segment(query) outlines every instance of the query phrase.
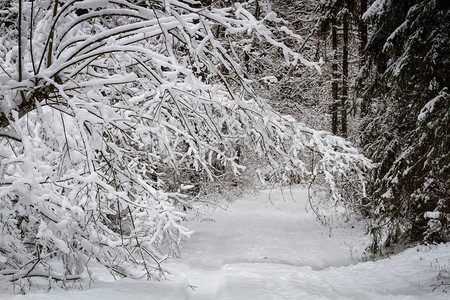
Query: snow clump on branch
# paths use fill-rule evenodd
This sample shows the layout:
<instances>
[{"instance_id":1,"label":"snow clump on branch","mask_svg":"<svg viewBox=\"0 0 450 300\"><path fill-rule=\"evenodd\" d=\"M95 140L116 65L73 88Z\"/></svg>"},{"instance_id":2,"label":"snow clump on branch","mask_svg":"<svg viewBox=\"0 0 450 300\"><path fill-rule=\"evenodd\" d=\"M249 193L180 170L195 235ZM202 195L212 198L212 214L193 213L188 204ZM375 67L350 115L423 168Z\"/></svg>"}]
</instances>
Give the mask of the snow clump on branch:
<instances>
[{"instance_id":1,"label":"snow clump on branch","mask_svg":"<svg viewBox=\"0 0 450 300\"><path fill-rule=\"evenodd\" d=\"M245 35L256 35L280 48L288 61L316 66L274 39L262 20L256 20L243 3L230 8L197 8L184 1L150 1L138 6L138 1L106 0L23 1L13 3L3 10L17 17L17 23L1 29L0 44L0 222L0 279L26 284L39 277L47 277L62 283L88 278L90 261L100 262L115 275L136 278L150 278L164 275L160 264L170 255L177 254L179 242L191 232L181 224L189 198L180 185L174 189L168 188L168 174L203 173L212 181L224 170L237 176L245 169L244 153L253 153L270 166L269 172L281 180L296 177L307 183L321 176L327 183L335 200L341 200L341 182L351 178L363 194L363 171L371 164L347 142L326 132L315 131L277 113L264 101L252 96L247 80L242 76L238 60L233 49L233 40ZM218 39L214 32L224 31L226 39ZM54 265L55 260L61 262L62 268Z\"/></svg>"}]
</instances>

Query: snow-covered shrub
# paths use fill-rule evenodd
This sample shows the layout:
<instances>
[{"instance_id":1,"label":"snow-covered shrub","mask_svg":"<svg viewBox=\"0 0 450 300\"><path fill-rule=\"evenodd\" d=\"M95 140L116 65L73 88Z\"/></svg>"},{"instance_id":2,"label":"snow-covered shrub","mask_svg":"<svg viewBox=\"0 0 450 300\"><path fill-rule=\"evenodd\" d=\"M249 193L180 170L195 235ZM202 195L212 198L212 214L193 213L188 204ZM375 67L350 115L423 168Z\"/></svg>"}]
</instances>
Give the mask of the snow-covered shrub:
<instances>
[{"instance_id":1,"label":"snow-covered shrub","mask_svg":"<svg viewBox=\"0 0 450 300\"><path fill-rule=\"evenodd\" d=\"M288 180L294 175L304 181L313 181L320 176L328 185L335 200L341 199L341 183L354 179L355 190L363 192L362 171L371 164L347 142L326 132L309 129L289 117L279 115L263 100L244 96L249 89L234 55L233 43L226 44L216 39L213 29L222 26L226 35L256 35L282 49L287 61L312 65L286 46L273 40L263 20L258 22L239 2L233 8L211 9L202 8L194 1L67 0L63 1L23 0L2 8L1 14L17 17L16 24L2 25L0 40L0 223L0 278L15 282L36 277L45 277L64 282L87 277L87 266L93 261L100 262L116 275L137 278L160 276L163 271L160 264L171 254L177 253L180 240L191 232L179 224L184 216L183 208L189 204L188 191L194 182L219 179L222 174L237 176L245 169L245 152L258 157L271 177ZM314 156L314 164L305 164L305 157Z\"/></svg>"}]
</instances>

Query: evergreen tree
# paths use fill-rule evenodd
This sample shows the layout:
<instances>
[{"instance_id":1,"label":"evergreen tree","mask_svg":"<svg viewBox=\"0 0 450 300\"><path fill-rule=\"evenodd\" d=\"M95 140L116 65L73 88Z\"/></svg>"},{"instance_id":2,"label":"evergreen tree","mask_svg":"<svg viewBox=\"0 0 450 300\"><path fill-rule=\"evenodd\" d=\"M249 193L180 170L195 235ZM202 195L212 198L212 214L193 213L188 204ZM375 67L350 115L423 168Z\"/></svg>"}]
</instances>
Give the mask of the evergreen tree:
<instances>
[{"instance_id":1,"label":"evergreen tree","mask_svg":"<svg viewBox=\"0 0 450 300\"><path fill-rule=\"evenodd\" d=\"M364 99L362 105L363 119L360 130L360 141L367 155L379 165L370 175L368 211L374 212L372 233L375 237L372 250L377 252L383 247L391 246L399 242L404 243L420 241L449 241L448 227L450 216L449 209L450 193L448 189L450 185L450 97L448 89L450 85L450 39L449 35L450 17L450 3L445 0L422 1L414 0L393 0L379 1L374 2L364 15L364 19L372 23L372 31L366 50L366 63L361 72L360 83L364 85Z\"/></svg>"}]
</instances>

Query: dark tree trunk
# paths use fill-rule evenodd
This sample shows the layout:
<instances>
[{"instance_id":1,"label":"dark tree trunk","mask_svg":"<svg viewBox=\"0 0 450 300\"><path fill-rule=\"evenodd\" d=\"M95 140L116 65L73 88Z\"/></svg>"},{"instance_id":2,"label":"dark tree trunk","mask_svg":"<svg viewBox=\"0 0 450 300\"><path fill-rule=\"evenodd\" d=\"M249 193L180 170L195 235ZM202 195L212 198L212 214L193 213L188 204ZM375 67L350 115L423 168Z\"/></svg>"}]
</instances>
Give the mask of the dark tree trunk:
<instances>
[{"instance_id":1,"label":"dark tree trunk","mask_svg":"<svg viewBox=\"0 0 450 300\"><path fill-rule=\"evenodd\" d=\"M331 106L332 126L332 133L337 135L338 131L338 108L339 104L338 95L338 80L337 47L338 42L337 41L337 24L336 17L333 17L331 21L332 28L332 48L333 52L332 73L332 102Z\"/></svg>"},{"instance_id":2,"label":"dark tree trunk","mask_svg":"<svg viewBox=\"0 0 450 300\"><path fill-rule=\"evenodd\" d=\"M359 54L360 56L360 65L361 67L364 63L364 57L363 59L364 54L364 50L367 44L367 25L363 22L362 18L363 14L367 11L367 0L361 0L360 3L359 21L358 28L359 26L360 42Z\"/></svg>"},{"instance_id":3,"label":"dark tree trunk","mask_svg":"<svg viewBox=\"0 0 450 300\"><path fill-rule=\"evenodd\" d=\"M348 57L349 23L349 11L345 9L345 13L343 15L343 49L342 72L342 85L341 108L341 135L346 138L347 134L347 111L348 89ZM349 4L348 0L347 0L346 4L346 8L349 9Z\"/></svg>"},{"instance_id":4,"label":"dark tree trunk","mask_svg":"<svg viewBox=\"0 0 450 300\"><path fill-rule=\"evenodd\" d=\"M362 68L365 64L365 50L368 40L368 30L367 26L362 19L363 14L367 11L367 0L360 0L359 13L358 29L360 37L359 54L360 59L359 60L359 67ZM368 99L364 99L360 106L361 112L361 116L366 116L368 113L368 105L369 107ZM360 89L364 89L364 83L360 82Z\"/></svg>"}]
</instances>

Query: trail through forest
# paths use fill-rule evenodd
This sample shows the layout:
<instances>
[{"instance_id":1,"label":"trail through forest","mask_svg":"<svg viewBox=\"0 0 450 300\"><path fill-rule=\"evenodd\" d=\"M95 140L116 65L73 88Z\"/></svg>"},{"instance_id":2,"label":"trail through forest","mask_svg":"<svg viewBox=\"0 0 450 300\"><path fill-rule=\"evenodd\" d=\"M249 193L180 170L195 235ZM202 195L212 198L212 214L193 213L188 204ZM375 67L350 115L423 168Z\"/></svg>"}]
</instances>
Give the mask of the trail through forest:
<instances>
[{"instance_id":1,"label":"trail through forest","mask_svg":"<svg viewBox=\"0 0 450 300\"><path fill-rule=\"evenodd\" d=\"M53 290L49 293L31 294L23 296L8 296L12 299L109 299L211 299L359 299L447 299L448 295L442 292L442 287L433 291L439 269L447 266L450 258L450 247L444 244L432 247L420 247L407 250L390 258L377 261L358 262L357 258L361 256L361 233L351 229L334 229L330 237L330 230L319 224L307 204L307 191L299 189L281 191L277 190L260 192L254 195L247 195L231 204L227 210L217 209L210 218L188 222L187 226L196 232L184 244L181 257L164 264L169 273L166 280L158 282L123 280L115 283L103 269L94 269L94 282L89 290L71 291Z\"/></svg>"}]
</instances>

